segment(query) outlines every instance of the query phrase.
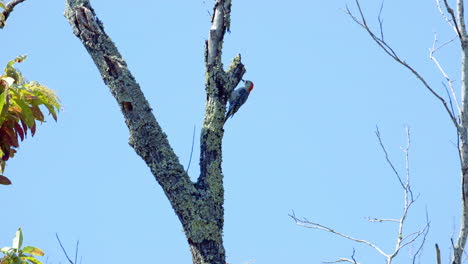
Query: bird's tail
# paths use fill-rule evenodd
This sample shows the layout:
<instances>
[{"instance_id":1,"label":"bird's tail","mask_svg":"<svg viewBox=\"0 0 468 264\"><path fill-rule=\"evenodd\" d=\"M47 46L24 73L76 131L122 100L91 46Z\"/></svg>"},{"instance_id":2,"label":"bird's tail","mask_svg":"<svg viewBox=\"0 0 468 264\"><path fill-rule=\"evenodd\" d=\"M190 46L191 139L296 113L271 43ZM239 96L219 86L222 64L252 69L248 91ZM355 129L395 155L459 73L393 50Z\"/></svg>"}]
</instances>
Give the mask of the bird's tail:
<instances>
[{"instance_id":1,"label":"bird's tail","mask_svg":"<svg viewBox=\"0 0 468 264\"><path fill-rule=\"evenodd\" d=\"M229 109L228 112L227 112L225 117L224 120L223 124L225 124L227 120L231 115L231 111L233 110Z\"/></svg>"}]
</instances>

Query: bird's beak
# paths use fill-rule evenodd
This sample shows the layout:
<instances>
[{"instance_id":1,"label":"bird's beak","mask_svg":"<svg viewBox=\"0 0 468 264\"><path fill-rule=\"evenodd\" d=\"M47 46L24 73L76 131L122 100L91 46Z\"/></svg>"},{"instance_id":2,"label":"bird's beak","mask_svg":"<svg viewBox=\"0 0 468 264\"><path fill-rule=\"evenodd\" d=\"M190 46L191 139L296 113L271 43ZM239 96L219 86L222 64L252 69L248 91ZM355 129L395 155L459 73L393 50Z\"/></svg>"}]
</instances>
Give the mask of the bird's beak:
<instances>
[{"instance_id":1,"label":"bird's beak","mask_svg":"<svg viewBox=\"0 0 468 264\"><path fill-rule=\"evenodd\" d=\"M244 79L240 79L244 82L245 84L245 80Z\"/></svg>"}]
</instances>

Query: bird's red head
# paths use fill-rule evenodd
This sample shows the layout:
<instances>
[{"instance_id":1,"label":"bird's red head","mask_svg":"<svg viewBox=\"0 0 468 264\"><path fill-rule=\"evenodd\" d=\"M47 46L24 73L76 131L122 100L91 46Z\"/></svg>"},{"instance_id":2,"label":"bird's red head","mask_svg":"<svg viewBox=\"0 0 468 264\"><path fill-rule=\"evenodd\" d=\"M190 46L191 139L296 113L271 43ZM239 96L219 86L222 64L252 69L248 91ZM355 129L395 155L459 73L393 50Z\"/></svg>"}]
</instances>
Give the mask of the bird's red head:
<instances>
[{"instance_id":1,"label":"bird's red head","mask_svg":"<svg viewBox=\"0 0 468 264\"><path fill-rule=\"evenodd\" d=\"M245 80L247 81L243 81L245 82L245 86L250 93L253 89L254 87L254 86L253 82L248 80Z\"/></svg>"}]
</instances>

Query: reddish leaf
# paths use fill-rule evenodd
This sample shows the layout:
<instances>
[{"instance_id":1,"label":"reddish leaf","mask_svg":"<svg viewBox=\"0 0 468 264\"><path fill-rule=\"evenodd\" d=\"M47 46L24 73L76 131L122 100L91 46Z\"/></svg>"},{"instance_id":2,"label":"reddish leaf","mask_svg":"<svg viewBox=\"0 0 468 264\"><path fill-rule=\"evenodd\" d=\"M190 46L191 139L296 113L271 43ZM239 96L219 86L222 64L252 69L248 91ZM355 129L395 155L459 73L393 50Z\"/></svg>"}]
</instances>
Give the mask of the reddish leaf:
<instances>
[{"instance_id":1,"label":"reddish leaf","mask_svg":"<svg viewBox=\"0 0 468 264\"><path fill-rule=\"evenodd\" d=\"M31 131L31 135L34 136L36 131L36 123L34 122L30 129Z\"/></svg>"},{"instance_id":2,"label":"reddish leaf","mask_svg":"<svg viewBox=\"0 0 468 264\"><path fill-rule=\"evenodd\" d=\"M6 130L7 128L4 124L0 129L0 141L2 144L2 150L10 147L12 144L11 140Z\"/></svg>"},{"instance_id":3,"label":"reddish leaf","mask_svg":"<svg viewBox=\"0 0 468 264\"><path fill-rule=\"evenodd\" d=\"M10 185L12 184L10 180L6 177L2 175L0 175L0 184L5 185Z\"/></svg>"},{"instance_id":4,"label":"reddish leaf","mask_svg":"<svg viewBox=\"0 0 468 264\"><path fill-rule=\"evenodd\" d=\"M39 107L37 106L32 106L31 108L33 115L35 119L40 121L43 122L44 122L44 116Z\"/></svg>"},{"instance_id":5,"label":"reddish leaf","mask_svg":"<svg viewBox=\"0 0 468 264\"><path fill-rule=\"evenodd\" d=\"M22 142L24 140L24 136L25 136L24 132L21 126L16 122L15 121L14 126L15 130L17 134L21 139Z\"/></svg>"},{"instance_id":6,"label":"reddish leaf","mask_svg":"<svg viewBox=\"0 0 468 264\"><path fill-rule=\"evenodd\" d=\"M33 113L30 107L27 103L20 99L14 99L15 103L21 108L22 115L21 113L22 118L29 127L31 127L32 126L34 122L34 118Z\"/></svg>"},{"instance_id":7,"label":"reddish leaf","mask_svg":"<svg viewBox=\"0 0 468 264\"><path fill-rule=\"evenodd\" d=\"M14 147L17 148L19 147L18 139L16 134L13 128L7 127L4 126L2 129L4 132L6 136L6 140L9 144L9 145Z\"/></svg>"}]
</instances>

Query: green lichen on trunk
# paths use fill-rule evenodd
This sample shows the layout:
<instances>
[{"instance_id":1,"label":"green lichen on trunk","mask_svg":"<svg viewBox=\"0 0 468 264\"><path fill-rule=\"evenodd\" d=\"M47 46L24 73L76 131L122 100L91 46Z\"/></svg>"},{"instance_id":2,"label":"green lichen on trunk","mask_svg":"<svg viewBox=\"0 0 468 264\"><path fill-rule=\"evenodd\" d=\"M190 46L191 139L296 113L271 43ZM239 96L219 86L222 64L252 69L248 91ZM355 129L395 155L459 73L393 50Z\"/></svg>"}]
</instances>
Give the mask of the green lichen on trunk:
<instances>
[{"instance_id":1,"label":"green lichen on trunk","mask_svg":"<svg viewBox=\"0 0 468 264\"><path fill-rule=\"evenodd\" d=\"M225 253L222 236L224 221L224 194L222 164L222 141L224 133L223 124L227 99L232 91L240 81L246 70L237 55L226 73L223 69L221 59L222 45L225 32L229 26L231 1L218 0L215 4L213 18L217 17L223 21L217 21L218 28L210 29L210 40L215 50L209 50L208 40L205 51L206 67L206 99L205 118L203 122L201 134L200 175L196 183L191 181L169 143L167 137L158 123L148 102L117 48L105 31L102 23L96 16L88 0L67 0L65 15L69 21L75 35L80 39L101 73L102 78L119 105L130 133L129 144L146 163L157 181L162 187L182 225L190 247L194 264L225 264Z\"/></svg>"}]
</instances>

